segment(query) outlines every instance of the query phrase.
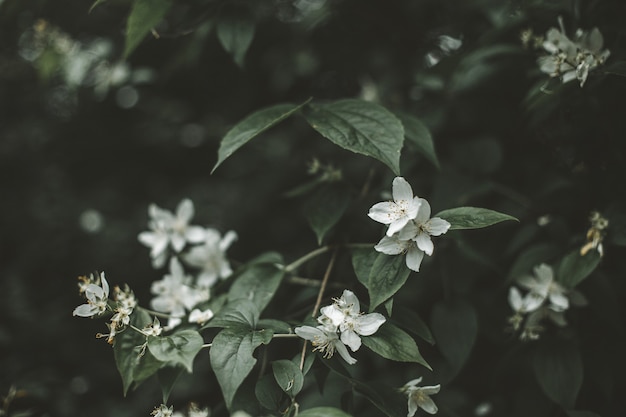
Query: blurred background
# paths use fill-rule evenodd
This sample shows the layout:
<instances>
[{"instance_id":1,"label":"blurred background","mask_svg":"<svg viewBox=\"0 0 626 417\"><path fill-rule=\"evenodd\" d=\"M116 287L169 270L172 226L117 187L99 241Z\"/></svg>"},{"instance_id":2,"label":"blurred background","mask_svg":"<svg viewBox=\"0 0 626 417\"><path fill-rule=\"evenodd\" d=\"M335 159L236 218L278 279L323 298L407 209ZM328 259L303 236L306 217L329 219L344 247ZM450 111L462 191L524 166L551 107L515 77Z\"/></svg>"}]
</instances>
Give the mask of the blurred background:
<instances>
[{"instance_id":1,"label":"blurred background","mask_svg":"<svg viewBox=\"0 0 626 417\"><path fill-rule=\"evenodd\" d=\"M277 0L247 1L179 0L127 60L122 59L129 0L108 0L95 5L84 0L0 0L0 337L0 396L18 390L11 408L43 416L117 416L148 415L160 397L156 383L147 384L124 399L110 346L93 336L104 329L101 322L71 317L78 304L77 276L104 270L111 284L129 284L141 302L148 303L150 283L163 275L151 267L147 249L136 238L147 227L149 203L172 211L183 197L194 200L196 213L193 223L238 232L239 239L228 252L235 263L275 249L291 260L317 247L315 237L301 215L303 200L285 198L283 193L311 179L307 171L314 158L339 168L353 185L371 181L370 193L351 208L349 231L352 241L377 241L381 230L363 214L391 184L392 174L381 163L334 148L298 118L292 118L246 145L211 175L220 139L235 122L256 109L278 103L356 97L419 117L433 132L441 170L406 145L401 168L419 196L427 196L435 212L456 205L478 205L519 216L522 225L472 233L454 247L461 260L447 269L460 293L469 294L479 313L481 355L462 373L452 400L465 414L444 411L444 415L474 415L483 401L510 401L516 394L476 392L472 379L504 342L501 330L507 309L503 279L518 253L530 243L545 240L568 248L583 243L591 210L622 211L624 196L624 77L592 72L583 90L574 82L562 89L550 84L551 94L538 94L548 79L536 66L536 51L523 46L519 34L530 27L540 36L563 15L569 29L600 27L613 61L624 59L624 7L620 1L473 1ZM617 352L624 347L623 306L626 267L622 238L615 233L604 262L601 288L588 297L610 310L586 318L597 331L599 382L626 369ZM248 16L253 39L244 57L229 55L216 35L216 21L231 13ZM606 416L620 415L615 394L625 381L616 376L609 389L592 388L580 399ZM523 398L541 398L540 392L519 388L517 415L559 415L541 399L524 404ZM203 386L185 382L175 398L209 398L214 380ZM428 269L420 300L427 320L432 302ZM496 301L501 317L481 312Z\"/></svg>"}]
</instances>

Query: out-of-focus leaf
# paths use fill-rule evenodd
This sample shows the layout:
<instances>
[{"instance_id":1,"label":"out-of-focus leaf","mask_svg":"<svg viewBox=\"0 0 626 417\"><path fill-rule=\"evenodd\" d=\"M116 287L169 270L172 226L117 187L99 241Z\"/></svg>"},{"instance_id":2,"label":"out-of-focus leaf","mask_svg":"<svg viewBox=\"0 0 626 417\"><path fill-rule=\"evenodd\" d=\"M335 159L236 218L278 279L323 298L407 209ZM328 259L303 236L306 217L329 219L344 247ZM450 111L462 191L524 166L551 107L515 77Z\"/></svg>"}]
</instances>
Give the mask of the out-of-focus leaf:
<instances>
[{"instance_id":1,"label":"out-of-focus leaf","mask_svg":"<svg viewBox=\"0 0 626 417\"><path fill-rule=\"evenodd\" d=\"M418 363L430 369L430 367L421 354L413 338L401 329L389 322L386 322L379 328L377 332L370 336L365 336L361 338L363 344L376 353L387 359L402 362L411 362Z\"/></svg>"},{"instance_id":2,"label":"out-of-focus leaf","mask_svg":"<svg viewBox=\"0 0 626 417\"><path fill-rule=\"evenodd\" d=\"M296 396L302 389L304 381L304 377L302 372L297 365L290 360L284 359L272 362L272 369L274 377L281 389L292 398Z\"/></svg>"},{"instance_id":3,"label":"out-of-focus leaf","mask_svg":"<svg viewBox=\"0 0 626 417\"><path fill-rule=\"evenodd\" d=\"M284 401L287 398L282 390L278 385L272 374L266 374L255 384L255 395L261 405L271 411L280 411Z\"/></svg>"},{"instance_id":4,"label":"out-of-focus leaf","mask_svg":"<svg viewBox=\"0 0 626 417\"><path fill-rule=\"evenodd\" d=\"M532 365L537 381L546 395L551 399L566 409L572 409L575 403L583 381L583 366L581 357L577 347L570 342L554 342L539 345L532 358Z\"/></svg>"},{"instance_id":5,"label":"out-of-focus leaf","mask_svg":"<svg viewBox=\"0 0 626 417\"><path fill-rule=\"evenodd\" d=\"M400 305L395 306L396 314L393 319L397 324L431 344L436 343L429 328L419 315L413 310Z\"/></svg>"},{"instance_id":6,"label":"out-of-focus leaf","mask_svg":"<svg viewBox=\"0 0 626 417\"><path fill-rule=\"evenodd\" d=\"M350 204L351 197L349 191L346 187L339 184L328 184L321 187L312 194L306 201L304 209L304 214L316 235L318 245L321 245L323 238L327 233L340 219Z\"/></svg>"},{"instance_id":7,"label":"out-of-focus leaf","mask_svg":"<svg viewBox=\"0 0 626 417\"><path fill-rule=\"evenodd\" d=\"M174 367L170 366L163 366L157 373L157 375L162 392L162 400L164 404L167 404L170 395L176 382L182 374L184 372L184 368L179 366Z\"/></svg>"},{"instance_id":8,"label":"out-of-focus leaf","mask_svg":"<svg viewBox=\"0 0 626 417\"><path fill-rule=\"evenodd\" d=\"M388 417L405 417L407 413L406 408L406 398L396 389L391 388L389 385L377 383L366 383L359 381L355 381L354 386L355 390L361 394Z\"/></svg>"},{"instance_id":9,"label":"out-of-focus leaf","mask_svg":"<svg viewBox=\"0 0 626 417\"><path fill-rule=\"evenodd\" d=\"M598 252L594 250L587 252L584 256L580 254L580 250L576 249L563 258L558 267L556 280L567 288L573 288L592 273L600 263L601 258Z\"/></svg>"},{"instance_id":10,"label":"out-of-focus leaf","mask_svg":"<svg viewBox=\"0 0 626 417\"><path fill-rule=\"evenodd\" d=\"M378 255L378 252L374 250L373 245L372 248L357 248L352 250L352 262L353 268L358 280L368 289L369 284L369 276L375 261Z\"/></svg>"},{"instance_id":11,"label":"out-of-focus leaf","mask_svg":"<svg viewBox=\"0 0 626 417\"><path fill-rule=\"evenodd\" d=\"M149 32L161 21L173 4L171 0L134 0L127 23L124 56L128 57L140 43Z\"/></svg>"},{"instance_id":12,"label":"out-of-focus leaf","mask_svg":"<svg viewBox=\"0 0 626 417\"><path fill-rule=\"evenodd\" d=\"M474 308L470 305L464 302L459 301L452 303L439 303L434 306L431 319L431 326L435 340L440 351L455 372L459 371L468 359L477 336L477 318Z\"/></svg>"},{"instance_id":13,"label":"out-of-focus leaf","mask_svg":"<svg viewBox=\"0 0 626 417\"><path fill-rule=\"evenodd\" d=\"M432 217L439 217L448 221L451 225L450 230L471 229L481 228L493 225L508 220L519 221L515 217L492 210L483 208L469 207L458 207L456 208L448 209L440 212Z\"/></svg>"},{"instance_id":14,"label":"out-of-focus leaf","mask_svg":"<svg viewBox=\"0 0 626 417\"><path fill-rule=\"evenodd\" d=\"M331 407L317 407L303 411L298 414L299 417L352 417L351 415L346 413L339 409Z\"/></svg>"},{"instance_id":15,"label":"out-of-focus leaf","mask_svg":"<svg viewBox=\"0 0 626 417\"><path fill-rule=\"evenodd\" d=\"M221 44L226 51L231 54L235 62L239 67L243 67L245 55L254 37L255 29L255 22L246 14L241 13L235 14L231 12L219 16L216 26L216 30L217 36Z\"/></svg>"},{"instance_id":16,"label":"out-of-focus leaf","mask_svg":"<svg viewBox=\"0 0 626 417\"><path fill-rule=\"evenodd\" d=\"M253 368L257 361L252 355L255 349L262 344L268 344L271 340L274 333L270 330L265 329L258 331L240 327L236 328L227 328L220 331L213 340L210 352L210 358L211 366L214 371L223 394L226 405L230 410L234 396L237 390Z\"/></svg>"},{"instance_id":17,"label":"out-of-focus leaf","mask_svg":"<svg viewBox=\"0 0 626 417\"><path fill-rule=\"evenodd\" d=\"M272 264L254 264L242 272L234 281L228 292L229 300L244 299L248 300L255 304L259 312L263 311L274 295L280 284L284 275L284 270Z\"/></svg>"},{"instance_id":18,"label":"out-of-focus leaf","mask_svg":"<svg viewBox=\"0 0 626 417\"><path fill-rule=\"evenodd\" d=\"M202 349L203 339L201 335L195 330L188 329L179 331L169 336L148 337L148 348L154 357L163 362L174 365L179 364L183 366L191 373L193 369L193 361L198 352Z\"/></svg>"},{"instance_id":19,"label":"out-of-focus leaf","mask_svg":"<svg viewBox=\"0 0 626 417\"><path fill-rule=\"evenodd\" d=\"M608 74L616 75L626 77L626 61L615 61L617 62L613 62L605 67L604 70L605 73Z\"/></svg>"},{"instance_id":20,"label":"out-of-focus leaf","mask_svg":"<svg viewBox=\"0 0 626 417\"><path fill-rule=\"evenodd\" d=\"M452 150L452 155L455 165L473 173L487 174L495 172L500 168L502 161L502 147L497 140L490 138L482 138L478 139L466 141L457 144Z\"/></svg>"},{"instance_id":21,"label":"out-of-focus leaf","mask_svg":"<svg viewBox=\"0 0 626 417\"><path fill-rule=\"evenodd\" d=\"M400 175L400 155L404 140L404 129L399 119L386 109L374 103L353 99L345 99L324 104L312 104L305 107L303 113L309 124L323 136L339 146L350 151L372 157L386 164L396 175Z\"/></svg>"},{"instance_id":22,"label":"out-of-focus leaf","mask_svg":"<svg viewBox=\"0 0 626 417\"><path fill-rule=\"evenodd\" d=\"M531 246L519 254L512 266L508 275L508 281L516 280L522 276L532 274L533 268L541 263L545 263L549 264L560 253L560 249L555 245L548 243L543 243Z\"/></svg>"},{"instance_id":23,"label":"out-of-focus leaf","mask_svg":"<svg viewBox=\"0 0 626 417\"><path fill-rule=\"evenodd\" d=\"M253 138L287 118L299 110L306 102L300 105L288 104L279 104L256 111L249 115L230 129L221 141L218 153L218 160L212 170L212 172L237 150Z\"/></svg>"},{"instance_id":24,"label":"out-of-focus leaf","mask_svg":"<svg viewBox=\"0 0 626 417\"><path fill-rule=\"evenodd\" d=\"M432 136L428 128L417 118L406 113L397 112L395 113L403 124L406 138L417 148L419 152L423 155L438 169L440 169L440 165L436 153Z\"/></svg>"}]
</instances>

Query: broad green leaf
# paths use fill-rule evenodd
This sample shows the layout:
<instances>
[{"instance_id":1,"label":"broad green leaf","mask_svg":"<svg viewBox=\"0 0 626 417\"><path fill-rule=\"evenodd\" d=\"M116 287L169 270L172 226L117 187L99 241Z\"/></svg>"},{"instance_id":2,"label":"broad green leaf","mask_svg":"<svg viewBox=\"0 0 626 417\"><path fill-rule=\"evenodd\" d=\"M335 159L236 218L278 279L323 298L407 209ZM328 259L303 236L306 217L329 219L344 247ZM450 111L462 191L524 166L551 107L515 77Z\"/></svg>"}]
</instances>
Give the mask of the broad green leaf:
<instances>
[{"instance_id":1,"label":"broad green leaf","mask_svg":"<svg viewBox=\"0 0 626 417\"><path fill-rule=\"evenodd\" d=\"M375 260L369 275L367 286L370 298L370 311L373 311L376 307L395 294L405 283L411 271L406 266L405 260L403 256L391 256L379 253Z\"/></svg>"},{"instance_id":2,"label":"broad green leaf","mask_svg":"<svg viewBox=\"0 0 626 417\"><path fill-rule=\"evenodd\" d=\"M260 319L257 324L256 329L267 329L271 330L276 334L284 334L293 333L291 326L287 323L279 320L271 319Z\"/></svg>"},{"instance_id":3,"label":"broad green leaf","mask_svg":"<svg viewBox=\"0 0 626 417\"><path fill-rule=\"evenodd\" d=\"M284 359L272 362L272 369L275 380L284 392L293 398L301 391L304 381L304 377L302 372L296 364L290 360Z\"/></svg>"},{"instance_id":4,"label":"broad green leaf","mask_svg":"<svg viewBox=\"0 0 626 417\"><path fill-rule=\"evenodd\" d=\"M367 288L369 288L369 276L375 261L379 253L373 249L373 245L372 248L366 249L362 248L354 249L352 251L352 262L353 268L358 280Z\"/></svg>"},{"instance_id":5,"label":"broad green leaf","mask_svg":"<svg viewBox=\"0 0 626 417\"><path fill-rule=\"evenodd\" d=\"M396 314L393 319L395 323L412 333L418 336L432 345L435 341L430 330L427 325L417 313L411 309L398 305L395 308Z\"/></svg>"},{"instance_id":6,"label":"broad green leaf","mask_svg":"<svg viewBox=\"0 0 626 417\"><path fill-rule=\"evenodd\" d=\"M436 154L432 137L428 128L417 118L406 113L396 113L397 116L403 124L406 138L417 148L420 153L424 156L438 169L440 169L440 165Z\"/></svg>"},{"instance_id":7,"label":"broad green leaf","mask_svg":"<svg viewBox=\"0 0 626 417\"><path fill-rule=\"evenodd\" d=\"M278 385L273 375L266 374L255 384L255 395L261 405L267 409L273 411L279 411L284 405L285 399L287 398L282 389Z\"/></svg>"},{"instance_id":8,"label":"broad green leaf","mask_svg":"<svg viewBox=\"0 0 626 417\"><path fill-rule=\"evenodd\" d=\"M255 22L246 14L238 14L228 13L219 16L216 27L216 33L219 40L224 49L232 56L235 62L239 67L243 67L245 55L253 39L255 31Z\"/></svg>"},{"instance_id":9,"label":"broad green leaf","mask_svg":"<svg viewBox=\"0 0 626 417\"><path fill-rule=\"evenodd\" d=\"M249 115L230 129L221 141L218 153L218 160L212 170L212 172L237 150L252 139L290 116L300 109L306 102L300 105L288 104L279 104L259 110Z\"/></svg>"},{"instance_id":10,"label":"broad green leaf","mask_svg":"<svg viewBox=\"0 0 626 417\"><path fill-rule=\"evenodd\" d=\"M431 319L431 326L437 346L444 357L451 366L454 372L458 372L465 363L469 356L475 341L477 334L477 318L474 308L470 305L464 302L457 302L453 303L439 303L434 306Z\"/></svg>"},{"instance_id":11,"label":"broad green leaf","mask_svg":"<svg viewBox=\"0 0 626 417\"><path fill-rule=\"evenodd\" d=\"M600 263L601 258L598 252L594 250L587 252L584 256L580 254L580 250L576 249L564 257L558 267L556 280L567 288L573 288L592 273Z\"/></svg>"},{"instance_id":12,"label":"broad green leaf","mask_svg":"<svg viewBox=\"0 0 626 417\"><path fill-rule=\"evenodd\" d=\"M122 379L123 385L123 392L125 396L133 383L138 384L156 373L164 364L153 357L151 353L147 351L142 355L140 355L141 345L145 344L145 337L137 332L128 330L116 335L113 349L116 365ZM135 309L132 315L130 324L138 328L142 328L153 322L148 313L141 309Z\"/></svg>"},{"instance_id":13,"label":"broad green leaf","mask_svg":"<svg viewBox=\"0 0 626 417\"><path fill-rule=\"evenodd\" d=\"M342 148L377 159L387 165L396 175L400 175L400 155L404 140L404 129L400 120L385 108L373 103L355 99L345 99L325 104L313 105L308 105L303 113L308 123L323 136Z\"/></svg>"},{"instance_id":14,"label":"broad green leaf","mask_svg":"<svg viewBox=\"0 0 626 417\"><path fill-rule=\"evenodd\" d=\"M210 358L211 366L214 371L223 394L226 405L230 410L236 391L253 368L257 361L252 355L255 349L262 344L266 344L271 341L273 333L271 330L262 330L256 331L239 327L240 328L227 328L220 331L213 340L210 352Z\"/></svg>"},{"instance_id":15,"label":"broad green leaf","mask_svg":"<svg viewBox=\"0 0 626 417\"><path fill-rule=\"evenodd\" d=\"M439 213L432 217L439 217L448 221L451 225L450 230L483 228L501 222L509 220L519 221L515 217L495 211L483 208L469 207L458 207L439 212Z\"/></svg>"},{"instance_id":16,"label":"broad green leaf","mask_svg":"<svg viewBox=\"0 0 626 417\"><path fill-rule=\"evenodd\" d=\"M173 4L171 0L134 0L127 23L124 56L128 57L140 43L149 32L160 22Z\"/></svg>"},{"instance_id":17,"label":"broad green leaf","mask_svg":"<svg viewBox=\"0 0 626 417\"><path fill-rule=\"evenodd\" d=\"M284 264L284 260L281 254L277 252L269 251L271 252L266 252L259 255L254 258L246 263L246 266L249 266L259 264L271 264L282 265Z\"/></svg>"},{"instance_id":18,"label":"broad green leaf","mask_svg":"<svg viewBox=\"0 0 626 417\"><path fill-rule=\"evenodd\" d=\"M421 355L417 346L413 338L401 329L391 323L385 322L374 335L361 337L362 343L374 352L387 359L402 362L412 362L421 364L431 370L431 368Z\"/></svg>"},{"instance_id":19,"label":"broad green leaf","mask_svg":"<svg viewBox=\"0 0 626 417\"><path fill-rule=\"evenodd\" d=\"M352 417L352 416L339 409L331 407L317 407L303 411L298 414L298 417Z\"/></svg>"},{"instance_id":20,"label":"broad green leaf","mask_svg":"<svg viewBox=\"0 0 626 417\"><path fill-rule=\"evenodd\" d=\"M321 245L323 239L326 234L341 218L350 204L351 197L349 191L346 187L339 184L328 184L321 187L317 190L305 201L304 214L316 235L318 245Z\"/></svg>"},{"instance_id":21,"label":"broad green leaf","mask_svg":"<svg viewBox=\"0 0 626 417\"><path fill-rule=\"evenodd\" d=\"M195 330L188 329L179 331L169 336L161 337L148 337L148 348L154 357L161 361L174 365L179 364L185 367L190 374L193 369L193 361L198 352L202 349L203 339L201 335Z\"/></svg>"},{"instance_id":22,"label":"broad green leaf","mask_svg":"<svg viewBox=\"0 0 626 417\"><path fill-rule=\"evenodd\" d=\"M218 312L213 319L203 326L203 328L225 327L236 326L252 329L256 328L257 323L260 315L260 312L256 304L250 300L240 298L228 303L228 305Z\"/></svg>"},{"instance_id":23,"label":"broad green leaf","mask_svg":"<svg viewBox=\"0 0 626 417\"><path fill-rule=\"evenodd\" d=\"M248 300L255 304L260 313L262 312L274 295L280 284L284 275L284 270L272 264L256 264L250 266L239 275L234 281L229 290L228 296L229 300L244 299Z\"/></svg>"},{"instance_id":24,"label":"broad green leaf","mask_svg":"<svg viewBox=\"0 0 626 417\"><path fill-rule=\"evenodd\" d=\"M180 377L184 371L184 368L179 366L174 367L170 366L163 366L157 373L157 375L162 392L162 403L167 404L169 397L176 382Z\"/></svg>"},{"instance_id":25,"label":"broad green leaf","mask_svg":"<svg viewBox=\"0 0 626 417\"><path fill-rule=\"evenodd\" d=\"M376 383L365 384L364 382L352 380L356 391L362 395L386 415L390 417L406 417L407 413L406 403L407 404L406 398L404 395L400 394L398 390L393 388L386 384Z\"/></svg>"},{"instance_id":26,"label":"broad green leaf","mask_svg":"<svg viewBox=\"0 0 626 417\"><path fill-rule=\"evenodd\" d=\"M563 407L569 409L573 408L579 393L583 380L583 363L578 349L573 343L564 341L560 342L545 343L538 346L532 357L532 365L535 376L544 393L551 399Z\"/></svg>"}]
</instances>

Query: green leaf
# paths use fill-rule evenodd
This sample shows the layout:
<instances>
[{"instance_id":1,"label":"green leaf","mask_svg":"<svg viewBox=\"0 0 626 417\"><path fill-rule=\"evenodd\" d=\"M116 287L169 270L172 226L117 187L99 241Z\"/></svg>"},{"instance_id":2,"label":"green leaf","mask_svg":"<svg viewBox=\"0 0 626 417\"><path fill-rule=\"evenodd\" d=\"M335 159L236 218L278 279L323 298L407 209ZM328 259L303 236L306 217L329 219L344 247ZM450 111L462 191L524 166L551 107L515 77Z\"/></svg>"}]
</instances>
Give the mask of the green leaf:
<instances>
[{"instance_id":1,"label":"green leaf","mask_svg":"<svg viewBox=\"0 0 626 417\"><path fill-rule=\"evenodd\" d=\"M265 329L257 331L239 327L235 328L227 328L220 331L213 340L210 352L210 358L211 366L214 371L223 394L226 405L230 410L234 396L237 390L251 371L257 361L252 355L255 349L262 344L266 344L270 342L272 338L273 332Z\"/></svg>"},{"instance_id":2,"label":"green leaf","mask_svg":"<svg viewBox=\"0 0 626 417\"><path fill-rule=\"evenodd\" d=\"M145 342L145 337L137 332L128 330L116 335L114 345L114 356L116 365L122 379L123 385L123 392L125 396L133 384L137 385L157 372L165 363L157 360L151 353L147 351L142 355L140 355L140 348ZM131 316L130 324L139 328L143 328L148 324L152 323L151 317L143 310L136 308Z\"/></svg>"},{"instance_id":3,"label":"green leaf","mask_svg":"<svg viewBox=\"0 0 626 417\"><path fill-rule=\"evenodd\" d=\"M412 333L418 336L432 345L435 341L430 330L427 325L415 311L397 304L395 308L396 314L393 320L395 323Z\"/></svg>"},{"instance_id":4,"label":"green leaf","mask_svg":"<svg viewBox=\"0 0 626 417\"><path fill-rule=\"evenodd\" d=\"M239 67L243 67L245 55L254 37L255 29L255 22L246 14L239 14L227 13L219 16L216 27L216 32L218 39L223 47L233 58L235 62Z\"/></svg>"},{"instance_id":5,"label":"green leaf","mask_svg":"<svg viewBox=\"0 0 626 417\"><path fill-rule=\"evenodd\" d=\"M604 72L607 74L611 74L626 77L626 61L617 61L612 63L604 68Z\"/></svg>"},{"instance_id":6,"label":"green leaf","mask_svg":"<svg viewBox=\"0 0 626 417\"><path fill-rule=\"evenodd\" d=\"M283 391L292 398L296 396L302 389L304 381L304 377L302 372L297 365L290 360L284 359L272 362L272 367L274 378Z\"/></svg>"},{"instance_id":7,"label":"green leaf","mask_svg":"<svg viewBox=\"0 0 626 417\"><path fill-rule=\"evenodd\" d=\"M218 153L218 160L212 170L211 173L238 149L255 137L293 114L309 101L309 100L299 105L289 104L279 104L259 110L249 115L230 129L221 141Z\"/></svg>"},{"instance_id":8,"label":"green leaf","mask_svg":"<svg viewBox=\"0 0 626 417\"><path fill-rule=\"evenodd\" d=\"M406 417L407 412L406 405L406 397L400 394L398 390L392 388L386 384L375 383L367 384L360 381L352 380L356 391L362 395L386 415L390 417Z\"/></svg>"},{"instance_id":9,"label":"green leaf","mask_svg":"<svg viewBox=\"0 0 626 417\"><path fill-rule=\"evenodd\" d=\"M258 321L256 328L259 329L268 329L273 331L274 333L283 334L293 333L291 326L287 323L279 320L271 319L262 319Z\"/></svg>"},{"instance_id":10,"label":"green leaf","mask_svg":"<svg viewBox=\"0 0 626 417\"><path fill-rule=\"evenodd\" d=\"M405 283L411 271L406 266L405 260L403 256L391 256L379 253L376 257L369 274L368 282L367 286L370 299L370 311L373 311L376 307L395 294Z\"/></svg>"},{"instance_id":11,"label":"green leaf","mask_svg":"<svg viewBox=\"0 0 626 417\"><path fill-rule=\"evenodd\" d=\"M557 275L557 281L567 288L573 288L592 273L600 263L601 258L598 252L594 250L587 252L584 256L580 255L580 251L576 249L564 257L558 266Z\"/></svg>"},{"instance_id":12,"label":"green leaf","mask_svg":"<svg viewBox=\"0 0 626 417\"><path fill-rule=\"evenodd\" d=\"M317 407L303 411L298 414L298 417L352 417L352 416L339 409L331 407Z\"/></svg>"},{"instance_id":13,"label":"green leaf","mask_svg":"<svg viewBox=\"0 0 626 417\"><path fill-rule=\"evenodd\" d=\"M323 239L326 234L340 219L348 208L351 198L349 191L346 187L339 184L328 184L321 187L312 194L306 201L304 209L304 214L316 235L318 245L321 245Z\"/></svg>"},{"instance_id":14,"label":"green leaf","mask_svg":"<svg viewBox=\"0 0 626 417\"><path fill-rule=\"evenodd\" d=\"M284 276L284 270L272 264L256 264L250 266L237 277L230 288L228 295L229 300L244 299L248 300L255 304L259 312L262 312L267 305L271 300L279 286Z\"/></svg>"},{"instance_id":15,"label":"green leaf","mask_svg":"<svg viewBox=\"0 0 626 417\"><path fill-rule=\"evenodd\" d=\"M228 303L228 305L218 312L213 319L203 326L203 328L226 327L236 326L251 329L255 329L260 315L260 312L256 304L250 300L240 298Z\"/></svg>"},{"instance_id":16,"label":"green leaf","mask_svg":"<svg viewBox=\"0 0 626 417\"><path fill-rule=\"evenodd\" d=\"M458 372L465 363L469 356L475 341L477 334L477 318L474 308L470 305L464 302L457 302L453 303L439 303L434 306L431 319L431 326L437 346L444 357L451 366L454 372Z\"/></svg>"},{"instance_id":17,"label":"green leaf","mask_svg":"<svg viewBox=\"0 0 626 417\"><path fill-rule=\"evenodd\" d=\"M512 216L495 211L483 208L469 207L458 207L439 212L439 213L432 217L439 217L448 221L451 225L450 230L469 229L483 228L501 222L509 220L520 221Z\"/></svg>"},{"instance_id":18,"label":"green leaf","mask_svg":"<svg viewBox=\"0 0 626 417\"><path fill-rule=\"evenodd\" d=\"M255 396L261 405L271 411L278 411L283 407L286 397L282 389L278 385L273 375L266 374L255 384Z\"/></svg>"},{"instance_id":19,"label":"green leaf","mask_svg":"<svg viewBox=\"0 0 626 417\"><path fill-rule=\"evenodd\" d=\"M352 262L353 268L358 280L367 288L369 287L369 280L370 272L379 253L373 249L373 245L372 248L364 249L365 248L352 249Z\"/></svg>"},{"instance_id":20,"label":"green leaf","mask_svg":"<svg viewBox=\"0 0 626 417\"><path fill-rule=\"evenodd\" d=\"M400 120L385 108L373 103L355 99L345 99L325 104L310 105L305 108L304 115L308 123L323 136L342 148L377 159L387 165L396 175L400 175L400 155L404 140L404 129Z\"/></svg>"},{"instance_id":21,"label":"green leaf","mask_svg":"<svg viewBox=\"0 0 626 417\"><path fill-rule=\"evenodd\" d=\"M570 342L562 341L558 342L540 344L532 357L532 365L535 376L544 393L551 399L563 407L569 409L573 408L582 385L583 379L583 366L581 357L577 347Z\"/></svg>"},{"instance_id":22,"label":"green leaf","mask_svg":"<svg viewBox=\"0 0 626 417\"><path fill-rule=\"evenodd\" d=\"M171 0L134 0L127 23L124 57L128 57L140 43L149 32L160 22L173 4Z\"/></svg>"},{"instance_id":23,"label":"green leaf","mask_svg":"<svg viewBox=\"0 0 626 417\"><path fill-rule=\"evenodd\" d=\"M405 332L391 323L387 322L380 327L376 333L370 336L361 337L363 344L376 353L387 359L402 362L412 362L421 364L431 370L431 368L421 355L414 339Z\"/></svg>"},{"instance_id":24,"label":"green leaf","mask_svg":"<svg viewBox=\"0 0 626 417\"><path fill-rule=\"evenodd\" d=\"M158 379L161 386L162 394L162 403L167 404L169 397L174 386L176 382L180 377L185 369L179 366L174 367L170 366L165 366L157 372Z\"/></svg>"},{"instance_id":25,"label":"green leaf","mask_svg":"<svg viewBox=\"0 0 626 417\"><path fill-rule=\"evenodd\" d=\"M161 361L174 365L179 364L186 368L190 374L193 369L193 361L197 353L202 349L203 339L201 335L195 330L188 329L179 331L169 336L163 337L148 337L148 348L154 357Z\"/></svg>"},{"instance_id":26,"label":"green leaf","mask_svg":"<svg viewBox=\"0 0 626 417\"><path fill-rule=\"evenodd\" d=\"M424 156L438 169L440 169L440 165L436 154L432 137L428 128L417 118L406 113L396 113L396 116L400 119L403 124L406 138L417 148L420 153Z\"/></svg>"}]
</instances>

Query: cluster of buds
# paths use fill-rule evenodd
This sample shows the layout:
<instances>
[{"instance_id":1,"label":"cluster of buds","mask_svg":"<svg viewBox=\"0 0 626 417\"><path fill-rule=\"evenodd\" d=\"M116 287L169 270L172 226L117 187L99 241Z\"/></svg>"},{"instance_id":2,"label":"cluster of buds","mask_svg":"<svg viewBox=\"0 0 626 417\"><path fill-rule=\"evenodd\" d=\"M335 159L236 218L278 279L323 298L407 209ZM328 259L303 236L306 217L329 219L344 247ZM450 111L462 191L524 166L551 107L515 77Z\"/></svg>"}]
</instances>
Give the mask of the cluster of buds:
<instances>
[{"instance_id":1,"label":"cluster of buds","mask_svg":"<svg viewBox=\"0 0 626 417\"><path fill-rule=\"evenodd\" d=\"M589 218L591 225L586 234L587 242L580 250L580 255L585 256L589 251L594 249L597 250L600 256L604 254L602 242L604 238L605 232L610 222L598 212L594 210L591 214Z\"/></svg>"}]
</instances>

